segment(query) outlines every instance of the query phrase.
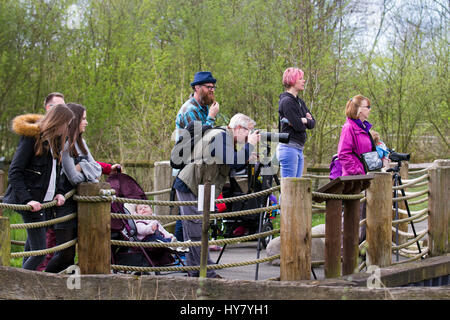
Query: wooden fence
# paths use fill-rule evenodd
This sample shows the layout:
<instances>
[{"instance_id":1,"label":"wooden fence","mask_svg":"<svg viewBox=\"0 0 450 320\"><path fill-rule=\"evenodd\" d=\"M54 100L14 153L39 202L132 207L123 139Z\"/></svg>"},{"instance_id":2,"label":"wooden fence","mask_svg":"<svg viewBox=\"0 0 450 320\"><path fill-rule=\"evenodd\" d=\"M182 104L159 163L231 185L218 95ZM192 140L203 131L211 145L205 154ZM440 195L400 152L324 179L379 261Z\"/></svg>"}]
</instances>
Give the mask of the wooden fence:
<instances>
[{"instance_id":1,"label":"wooden fence","mask_svg":"<svg viewBox=\"0 0 450 320\"><path fill-rule=\"evenodd\" d=\"M358 240L359 215L361 191L366 190L366 199L367 217L366 221L368 250L367 264L382 267L391 265L392 244L392 176L388 173L375 173L370 175L339 178L324 185L314 193L311 180L307 178L281 178L281 193L283 198L281 202L281 221L280 230L282 245L280 271L280 280L295 281L310 279L311 269L311 227L312 201L326 202L325 263L325 276L329 278L357 272ZM101 198L102 190L110 189L109 183L101 182L96 184L83 183L78 186L77 195L96 198L101 197L99 201L84 201L78 203L78 261L82 274L108 274L111 270L111 216L110 209L111 199L107 197ZM428 170L428 234L429 238L428 255L434 256L444 255L450 252L449 240L450 232L449 210L450 160L436 160ZM9 265L10 256L10 228L8 219L0 216L0 265ZM154 167L162 166L154 172L164 172L164 177L168 176L166 163L158 163ZM159 180L159 191L169 184L166 180L155 175L155 183ZM344 214L342 236L342 207ZM207 245L209 241L204 241L203 246ZM0 171L0 181L3 172Z\"/></svg>"}]
</instances>

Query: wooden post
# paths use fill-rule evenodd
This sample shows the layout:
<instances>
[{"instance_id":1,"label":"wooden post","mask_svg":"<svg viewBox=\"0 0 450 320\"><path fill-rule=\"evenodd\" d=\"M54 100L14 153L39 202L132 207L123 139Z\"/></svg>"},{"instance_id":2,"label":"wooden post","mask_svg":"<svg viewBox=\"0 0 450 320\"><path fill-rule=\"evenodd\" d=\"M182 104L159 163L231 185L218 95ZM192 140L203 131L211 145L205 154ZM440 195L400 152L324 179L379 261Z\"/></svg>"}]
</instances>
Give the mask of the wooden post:
<instances>
[{"instance_id":1,"label":"wooden post","mask_svg":"<svg viewBox=\"0 0 450 320\"><path fill-rule=\"evenodd\" d=\"M429 236L429 247L431 256L436 256L443 255L450 251L449 241L450 243L450 218L449 220L450 200L450 161L446 160L436 160L433 166L429 171L429 197L428 206L429 214L428 218Z\"/></svg>"},{"instance_id":2,"label":"wooden post","mask_svg":"<svg viewBox=\"0 0 450 320\"><path fill-rule=\"evenodd\" d=\"M358 264L358 258L359 248L358 244L359 240L359 230L360 212L360 208L361 204L359 199L354 200L344 200L344 218L343 241L343 252L342 273L343 275L352 274L357 272ZM353 193L357 194L361 192L361 188L356 185L353 189Z\"/></svg>"},{"instance_id":3,"label":"wooden post","mask_svg":"<svg viewBox=\"0 0 450 320\"><path fill-rule=\"evenodd\" d=\"M111 254L111 204L109 200L99 202L78 202L78 253L79 265L81 274L110 274ZM100 189L111 189L109 183L102 182L100 183L82 183L78 185L77 194L81 196L100 196Z\"/></svg>"},{"instance_id":4,"label":"wooden post","mask_svg":"<svg viewBox=\"0 0 450 320\"><path fill-rule=\"evenodd\" d=\"M391 253L392 241L392 176L388 173L374 173L374 178L371 182L370 186L367 190L367 194L366 211L367 215L366 222L366 239L368 244L367 261L367 265L376 265L380 267L386 267L391 265L392 251Z\"/></svg>"},{"instance_id":5,"label":"wooden post","mask_svg":"<svg viewBox=\"0 0 450 320\"><path fill-rule=\"evenodd\" d=\"M207 264L209 248L208 241L209 243L209 225L210 211L211 189L211 183L207 181L204 185L204 190L203 213L202 227L201 246L200 267L199 278L206 278L207 274Z\"/></svg>"},{"instance_id":6,"label":"wooden post","mask_svg":"<svg viewBox=\"0 0 450 320\"><path fill-rule=\"evenodd\" d=\"M290 281L309 280L311 276L311 245L312 193L311 189L312 183L310 179L298 178L281 178L281 192L282 196L281 205L281 213L280 234L281 240L280 277L281 281Z\"/></svg>"},{"instance_id":7,"label":"wooden post","mask_svg":"<svg viewBox=\"0 0 450 320\"><path fill-rule=\"evenodd\" d=\"M169 161L160 161L154 163L154 190L157 191L166 189L171 188L174 178L172 175L172 169ZM170 207L166 206L154 206L154 213L157 215L169 215L170 211ZM170 201L170 193L164 193L166 194L156 195L154 197L155 200L164 201ZM179 215L179 207L173 207L171 215ZM168 232L174 233L175 229L174 225L167 228Z\"/></svg>"},{"instance_id":8,"label":"wooden post","mask_svg":"<svg viewBox=\"0 0 450 320\"><path fill-rule=\"evenodd\" d=\"M325 261L324 270L326 278L333 278L341 276L341 259L342 215L342 200L327 200L326 203L325 228ZM338 194L342 193L344 185L341 183L335 191Z\"/></svg>"},{"instance_id":9,"label":"wooden post","mask_svg":"<svg viewBox=\"0 0 450 320\"><path fill-rule=\"evenodd\" d=\"M9 218L7 217L1 217L0 215L0 266L10 266L10 256L11 248L10 227Z\"/></svg>"},{"instance_id":10,"label":"wooden post","mask_svg":"<svg viewBox=\"0 0 450 320\"><path fill-rule=\"evenodd\" d=\"M358 260L359 224L360 200L336 200L320 194L345 194L357 194L364 190L370 185L373 175L369 174L366 175L342 176L331 181L317 190L317 194L313 196L313 201L320 202L326 201L325 251L325 274L326 278L333 278L341 276L341 258L342 218L344 218L343 255L342 270L342 274L350 274L354 272L357 267ZM342 217L342 203L344 206L344 217Z\"/></svg>"}]
</instances>

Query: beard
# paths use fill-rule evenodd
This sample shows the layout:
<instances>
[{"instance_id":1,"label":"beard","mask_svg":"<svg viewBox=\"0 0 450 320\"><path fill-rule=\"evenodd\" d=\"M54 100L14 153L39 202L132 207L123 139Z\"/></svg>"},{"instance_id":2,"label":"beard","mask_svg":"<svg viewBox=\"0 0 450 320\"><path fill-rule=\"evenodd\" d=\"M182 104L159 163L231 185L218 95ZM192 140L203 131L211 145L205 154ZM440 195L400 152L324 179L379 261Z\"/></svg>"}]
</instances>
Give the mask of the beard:
<instances>
[{"instance_id":1,"label":"beard","mask_svg":"<svg viewBox=\"0 0 450 320\"><path fill-rule=\"evenodd\" d=\"M204 93L203 91L199 91L199 101L202 106L209 105L210 105L214 102L215 98L214 96L214 92L210 92Z\"/></svg>"}]
</instances>

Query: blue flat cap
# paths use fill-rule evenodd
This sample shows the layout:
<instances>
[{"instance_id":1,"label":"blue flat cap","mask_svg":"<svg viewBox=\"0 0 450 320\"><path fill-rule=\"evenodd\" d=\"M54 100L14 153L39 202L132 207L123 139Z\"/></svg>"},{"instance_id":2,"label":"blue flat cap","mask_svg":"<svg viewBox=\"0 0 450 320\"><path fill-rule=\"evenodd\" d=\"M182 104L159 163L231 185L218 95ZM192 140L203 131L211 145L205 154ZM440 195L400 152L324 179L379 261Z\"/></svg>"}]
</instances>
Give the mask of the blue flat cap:
<instances>
[{"instance_id":1,"label":"blue flat cap","mask_svg":"<svg viewBox=\"0 0 450 320\"><path fill-rule=\"evenodd\" d=\"M191 82L191 86L200 85L200 84L209 83L216 83L216 79L213 77L211 72L207 71L200 71L202 72L197 72L194 76L194 80L195 81Z\"/></svg>"}]
</instances>

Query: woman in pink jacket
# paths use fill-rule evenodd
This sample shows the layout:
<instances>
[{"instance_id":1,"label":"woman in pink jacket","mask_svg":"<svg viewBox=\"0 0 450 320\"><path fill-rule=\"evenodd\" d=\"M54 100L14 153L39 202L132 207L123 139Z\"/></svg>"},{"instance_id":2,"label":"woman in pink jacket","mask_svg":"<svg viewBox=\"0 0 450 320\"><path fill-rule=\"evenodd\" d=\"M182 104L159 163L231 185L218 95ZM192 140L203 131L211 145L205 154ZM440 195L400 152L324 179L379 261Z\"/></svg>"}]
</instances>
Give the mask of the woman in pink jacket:
<instances>
[{"instance_id":1,"label":"woman in pink jacket","mask_svg":"<svg viewBox=\"0 0 450 320\"><path fill-rule=\"evenodd\" d=\"M342 167L342 171L338 170L330 170L330 179L334 179L340 176L357 175L362 175L366 174L363 164L358 157L363 153L372 151L372 144L369 135L369 131L372 126L367 120L370 113L370 100L362 95L356 95L347 102L345 111L347 118L342 130L338 147L338 157L337 164L334 168ZM359 244L366 238L366 226L362 225L359 231ZM365 219L366 215L365 201L360 207L360 220Z\"/></svg>"},{"instance_id":2,"label":"woman in pink jacket","mask_svg":"<svg viewBox=\"0 0 450 320\"><path fill-rule=\"evenodd\" d=\"M370 113L370 100L362 95L356 95L347 102L345 112L347 118L345 123L343 126L338 146L338 160L343 171L332 169L330 173L330 179L334 179L340 176L357 175L362 175L366 174L363 165L358 157L363 153L372 151L372 145L369 135L369 131L372 126L367 120Z\"/></svg>"}]
</instances>

